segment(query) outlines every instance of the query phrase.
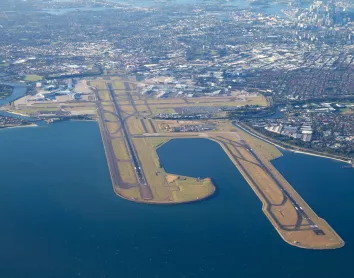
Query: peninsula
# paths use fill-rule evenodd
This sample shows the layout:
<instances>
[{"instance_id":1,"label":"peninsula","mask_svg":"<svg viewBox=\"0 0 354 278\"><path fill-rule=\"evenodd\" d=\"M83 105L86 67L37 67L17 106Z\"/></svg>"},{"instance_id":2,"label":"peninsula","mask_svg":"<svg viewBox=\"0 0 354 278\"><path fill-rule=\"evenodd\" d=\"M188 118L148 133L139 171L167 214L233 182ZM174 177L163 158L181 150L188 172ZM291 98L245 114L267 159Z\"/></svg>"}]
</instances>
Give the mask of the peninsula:
<instances>
[{"instance_id":1,"label":"peninsula","mask_svg":"<svg viewBox=\"0 0 354 278\"><path fill-rule=\"evenodd\" d=\"M194 117L194 119L174 119L161 117L168 111L169 115L176 109L211 109L222 105L229 108L252 104L267 106L268 102L262 95L248 95L241 99L229 96L219 97L202 97L190 99L184 98L165 98L149 96L141 83L132 78L111 76L93 80L88 83L96 93L97 115L113 186L115 193L122 198L136 202L158 204L175 204L202 200L212 195L216 189L211 179L201 179L197 177L184 177L165 172L159 161L156 150L161 145L174 138L205 138L217 142L223 149L257 195L262 203L262 210L284 241L298 247L310 249L332 249L342 247L344 242L325 220L321 219L306 203L269 161L282 155L276 148L243 132L228 121L215 118Z\"/></svg>"}]
</instances>

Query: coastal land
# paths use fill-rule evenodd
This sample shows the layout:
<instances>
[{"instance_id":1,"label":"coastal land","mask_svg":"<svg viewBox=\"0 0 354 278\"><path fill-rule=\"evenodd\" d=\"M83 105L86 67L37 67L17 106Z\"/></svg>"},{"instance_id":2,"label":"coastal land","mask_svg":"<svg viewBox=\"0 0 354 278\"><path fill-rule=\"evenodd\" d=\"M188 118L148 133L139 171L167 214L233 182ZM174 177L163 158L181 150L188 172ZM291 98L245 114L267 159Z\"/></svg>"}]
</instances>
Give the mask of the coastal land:
<instances>
[{"instance_id":1,"label":"coastal land","mask_svg":"<svg viewBox=\"0 0 354 278\"><path fill-rule=\"evenodd\" d=\"M171 97L162 95L161 91L148 93L146 89L170 82L168 78L161 77L138 81L133 77L105 76L77 82L72 92L62 91L57 94L55 101L43 97L39 94L35 96L27 95L21 97L5 107L10 112L42 119L51 122L58 118L63 119L74 119L79 116L85 119L93 119L98 121L114 191L120 197L133 202L151 204L179 204L203 200L213 195L217 189L211 179L178 175L166 172L157 155L157 149L170 140L181 138L201 138L214 141L219 144L262 202L262 210L284 241L298 247L312 249L330 249L342 247L344 242L329 225L313 211L270 162L282 155L276 147L247 132L240 126L233 125L231 121L225 119L226 112L243 106L264 107L270 105L266 98L259 94L234 91L228 94L193 97L175 95ZM74 99L76 92L81 92L80 101Z\"/></svg>"},{"instance_id":2,"label":"coastal land","mask_svg":"<svg viewBox=\"0 0 354 278\"><path fill-rule=\"evenodd\" d=\"M106 154L114 190L121 197L136 202L166 204L184 203L203 199L208 197L214 193L215 187L210 179L203 179L173 175L166 173L161 166L155 149L168 141L169 137L150 136L144 136L147 134L156 134L157 132L155 124L152 119L148 119L141 116L142 109L149 110L149 104L144 102L144 107L140 107L135 103L141 100L133 101L138 97L133 95L134 89L134 83L119 80L111 82L107 82L103 80L90 81L90 85L96 88L97 98L97 104L98 120Z\"/></svg>"},{"instance_id":3,"label":"coastal land","mask_svg":"<svg viewBox=\"0 0 354 278\"><path fill-rule=\"evenodd\" d=\"M159 161L156 151L158 147L174 138L204 138L217 142L229 157L262 202L262 210L282 238L288 243L298 247L312 249L332 249L342 247L344 242L329 225L326 221L320 218L313 211L269 161L282 155L274 146L248 135L228 121L213 119L178 120L164 119L156 119L156 113L182 107L199 107L201 102L205 106L213 107L217 101L228 106L238 106L257 102L267 106L266 101L257 96L252 96L243 102L227 97L210 98L206 97L190 100L182 98L150 98L139 92L139 82L133 79L116 77L106 77L102 79L96 79L89 82L96 94L97 114L102 138L106 154L114 191L120 197L136 202L158 204L173 204L197 201L211 196L216 190L212 180L193 177L178 176L171 173L166 173Z\"/></svg>"},{"instance_id":4,"label":"coastal land","mask_svg":"<svg viewBox=\"0 0 354 278\"><path fill-rule=\"evenodd\" d=\"M345 157L337 155L325 153L326 152L320 152L312 150L311 149L298 147L290 144L285 144L276 140L272 138L270 138L260 133L248 126L239 122L235 122L234 124L246 133L250 134L250 135L270 144L282 149L290 151L296 153L300 153L315 156L334 160L342 162L347 163L354 167L354 161Z\"/></svg>"}]
</instances>

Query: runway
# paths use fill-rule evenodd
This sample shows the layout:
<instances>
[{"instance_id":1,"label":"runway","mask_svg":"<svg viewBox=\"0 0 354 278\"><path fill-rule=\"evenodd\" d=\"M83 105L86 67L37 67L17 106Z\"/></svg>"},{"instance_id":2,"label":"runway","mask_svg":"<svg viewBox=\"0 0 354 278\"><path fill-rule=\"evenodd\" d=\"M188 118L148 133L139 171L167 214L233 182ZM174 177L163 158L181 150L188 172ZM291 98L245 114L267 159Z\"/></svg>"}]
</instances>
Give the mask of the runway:
<instances>
[{"instance_id":1,"label":"runway","mask_svg":"<svg viewBox=\"0 0 354 278\"><path fill-rule=\"evenodd\" d=\"M132 159L132 161L137 178L139 186L141 197L145 200L153 200L153 195L149 186L147 182L139 160L133 143L131 139L130 134L127 128L126 123L123 118L113 89L111 83L107 83L108 90L110 94L115 112L121 124L121 128L126 145L129 153Z\"/></svg>"}]
</instances>

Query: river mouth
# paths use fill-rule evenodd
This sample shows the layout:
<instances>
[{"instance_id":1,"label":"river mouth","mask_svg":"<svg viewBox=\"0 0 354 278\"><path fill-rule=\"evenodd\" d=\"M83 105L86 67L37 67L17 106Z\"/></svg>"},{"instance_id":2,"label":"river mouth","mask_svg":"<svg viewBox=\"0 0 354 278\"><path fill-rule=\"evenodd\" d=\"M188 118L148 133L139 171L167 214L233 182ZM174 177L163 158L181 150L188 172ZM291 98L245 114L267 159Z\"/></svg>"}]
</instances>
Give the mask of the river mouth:
<instances>
[{"instance_id":1,"label":"river mouth","mask_svg":"<svg viewBox=\"0 0 354 278\"><path fill-rule=\"evenodd\" d=\"M44 128L18 129L5 130L1 132L0 156L0 170L2 181L0 188L0 216L3 221L0 237L1 277L20 278L25 277L124 277L128 278L183 277L258 277L270 275L274 277L311 277L316 276L335 277L354 273L351 261L354 253L352 234L354 210L352 202L354 195L352 184L354 178L352 170L341 168L342 164L331 160L284 152L284 156L272 162L312 207L335 228L347 243L342 249L321 252L294 248L282 240L261 211L261 203L219 145L215 142L204 139L175 139L158 149L160 160L167 172L179 174L212 178L217 188L217 194L212 198L199 202L174 206L152 206L130 202L117 197L113 191L98 125L94 122L60 122ZM335 201L335 207L329 205Z\"/></svg>"}]
</instances>

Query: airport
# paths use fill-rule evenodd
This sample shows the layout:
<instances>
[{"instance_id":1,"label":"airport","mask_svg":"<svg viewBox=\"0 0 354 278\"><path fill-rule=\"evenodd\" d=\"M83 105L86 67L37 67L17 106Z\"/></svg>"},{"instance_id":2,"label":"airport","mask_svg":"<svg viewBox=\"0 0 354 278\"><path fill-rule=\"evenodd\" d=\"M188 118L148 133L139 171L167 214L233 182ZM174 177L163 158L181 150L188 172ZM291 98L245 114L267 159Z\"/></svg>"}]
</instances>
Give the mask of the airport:
<instances>
[{"instance_id":1,"label":"airport","mask_svg":"<svg viewBox=\"0 0 354 278\"><path fill-rule=\"evenodd\" d=\"M118 196L136 202L158 204L174 204L199 201L212 196L217 189L210 179L201 180L197 177L182 177L172 178L174 173L166 173L159 163L156 148L174 138L205 138L215 141L221 146L262 202L262 210L283 239L288 243L297 247L311 249L330 249L342 247L344 242L329 225L314 212L274 167L269 161L279 155L274 147L251 136L234 126L230 122L213 119L177 120L154 119L150 104L155 105L155 112L160 108L165 110L172 109L176 105L185 108L197 106L199 102L195 100L192 102L174 98L160 99L152 98L140 93L136 81L125 78L114 77L89 81L96 94L99 124L112 180L114 190ZM214 106L215 102L210 101L210 105L204 98L203 106ZM203 125L208 128L202 129Z\"/></svg>"}]
</instances>

